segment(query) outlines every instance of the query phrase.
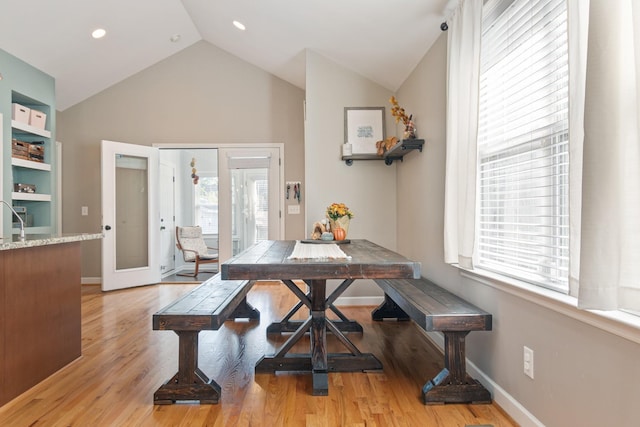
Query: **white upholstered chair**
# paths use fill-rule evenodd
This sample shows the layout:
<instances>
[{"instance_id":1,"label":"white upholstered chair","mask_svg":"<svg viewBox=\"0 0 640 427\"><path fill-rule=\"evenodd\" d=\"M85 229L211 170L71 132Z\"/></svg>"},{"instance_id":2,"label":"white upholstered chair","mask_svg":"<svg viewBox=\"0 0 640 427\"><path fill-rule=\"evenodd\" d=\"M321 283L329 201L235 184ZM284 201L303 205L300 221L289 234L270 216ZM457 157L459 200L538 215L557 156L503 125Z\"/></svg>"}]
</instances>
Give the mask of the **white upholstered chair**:
<instances>
[{"instance_id":1,"label":"white upholstered chair","mask_svg":"<svg viewBox=\"0 0 640 427\"><path fill-rule=\"evenodd\" d=\"M193 274L187 273L179 273L178 275L196 277L198 276L200 264L219 263L219 256L216 248L207 247L203 237L201 227L197 226L190 226L184 227L176 226L176 247L182 252L184 262L195 262L195 270ZM215 250L215 252L209 251L211 249Z\"/></svg>"}]
</instances>

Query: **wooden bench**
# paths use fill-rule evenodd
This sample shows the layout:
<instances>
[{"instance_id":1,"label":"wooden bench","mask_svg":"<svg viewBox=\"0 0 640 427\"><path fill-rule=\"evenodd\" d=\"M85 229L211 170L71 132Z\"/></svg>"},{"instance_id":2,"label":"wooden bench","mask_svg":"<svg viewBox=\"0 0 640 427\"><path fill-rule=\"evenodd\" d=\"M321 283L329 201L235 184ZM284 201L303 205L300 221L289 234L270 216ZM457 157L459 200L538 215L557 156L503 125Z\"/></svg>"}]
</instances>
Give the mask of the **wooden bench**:
<instances>
[{"instance_id":1,"label":"wooden bench","mask_svg":"<svg viewBox=\"0 0 640 427\"><path fill-rule=\"evenodd\" d=\"M491 403L491 394L480 383L469 376L466 371L465 338L470 331L487 331L492 329L492 315L467 302L461 298L425 279L420 279L376 279L375 282L385 291L385 301L372 312L372 319L380 321L386 318L395 318L399 320L413 320L426 331L438 331L444 334L444 369L435 377L424 385L422 392L424 404L451 403Z\"/></svg>"},{"instance_id":2,"label":"wooden bench","mask_svg":"<svg viewBox=\"0 0 640 427\"><path fill-rule=\"evenodd\" d=\"M172 330L179 336L179 351L178 372L154 393L154 404L170 404L180 400L198 400L202 403L218 403L221 392L220 386L214 381L206 376L198 367L198 333L203 330L218 330L226 320L241 318L258 319L261 313L246 302L246 295L256 281L242 280L222 280L219 273L153 315L153 330Z\"/></svg>"}]
</instances>

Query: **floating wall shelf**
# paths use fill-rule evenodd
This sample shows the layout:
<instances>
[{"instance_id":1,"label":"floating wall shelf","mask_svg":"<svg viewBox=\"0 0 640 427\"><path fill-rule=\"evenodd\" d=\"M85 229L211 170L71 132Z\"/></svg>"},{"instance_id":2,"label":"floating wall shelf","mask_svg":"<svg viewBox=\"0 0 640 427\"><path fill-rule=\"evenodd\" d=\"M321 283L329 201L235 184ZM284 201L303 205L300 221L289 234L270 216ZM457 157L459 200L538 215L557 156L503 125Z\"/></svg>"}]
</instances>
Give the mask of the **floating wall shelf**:
<instances>
[{"instance_id":1,"label":"floating wall shelf","mask_svg":"<svg viewBox=\"0 0 640 427\"><path fill-rule=\"evenodd\" d=\"M402 161L404 156L410 152L416 150L422 151L424 143L424 139L406 139L400 141L381 156L374 154L359 154L348 156L342 156L342 158L348 166L352 165L354 160L384 160L386 165L391 165L395 159Z\"/></svg>"}]
</instances>

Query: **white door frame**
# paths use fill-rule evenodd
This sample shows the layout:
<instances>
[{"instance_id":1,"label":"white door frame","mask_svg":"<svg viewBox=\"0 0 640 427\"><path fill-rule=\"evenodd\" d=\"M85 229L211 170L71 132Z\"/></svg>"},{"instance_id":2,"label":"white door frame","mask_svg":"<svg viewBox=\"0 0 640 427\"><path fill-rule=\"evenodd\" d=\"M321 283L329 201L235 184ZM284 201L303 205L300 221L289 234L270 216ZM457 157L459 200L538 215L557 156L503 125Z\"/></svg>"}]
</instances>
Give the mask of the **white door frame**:
<instances>
[{"instance_id":1,"label":"white door frame","mask_svg":"<svg viewBox=\"0 0 640 427\"><path fill-rule=\"evenodd\" d=\"M159 283L161 278L159 263L159 218L158 185L159 153L157 148L146 146L103 140L101 144L102 208L102 225L103 229L102 250L102 291L127 288L136 286ZM116 206L115 185L116 154L120 154L148 158L147 182L148 212L148 266L117 270L116 265L116 229L117 225L115 211Z\"/></svg>"},{"instance_id":2,"label":"white door frame","mask_svg":"<svg viewBox=\"0 0 640 427\"><path fill-rule=\"evenodd\" d=\"M162 277L175 273L175 258L176 253L175 236L175 165L160 161L159 164L159 193L160 233L160 248L161 252L160 261L160 269ZM171 172L171 183L163 182L163 168L168 168ZM165 203L160 203L163 198ZM167 254L169 259L164 258ZM167 212L164 208L168 208Z\"/></svg>"},{"instance_id":3,"label":"white door frame","mask_svg":"<svg viewBox=\"0 0 640 427\"><path fill-rule=\"evenodd\" d=\"M284 163L284 143L249 143L227 144L206 143L202 144L190 144L168 143L157 143L152 145L154 148L163 149L182 149L186 150L195 149L204 149L208 148L213 149L265 149L276 148L279 150L280 160L278 166L279 172L278 195L278 207L279 235L274 239L283 239L285 234L284 207L285 202L283 194L285 184L283 167ZM217 161L220 163L220 154ZM223 260L221 252L221 261L225 261ZM220 174L220 170L217 172Z\"/></svg>"}]
</instances>

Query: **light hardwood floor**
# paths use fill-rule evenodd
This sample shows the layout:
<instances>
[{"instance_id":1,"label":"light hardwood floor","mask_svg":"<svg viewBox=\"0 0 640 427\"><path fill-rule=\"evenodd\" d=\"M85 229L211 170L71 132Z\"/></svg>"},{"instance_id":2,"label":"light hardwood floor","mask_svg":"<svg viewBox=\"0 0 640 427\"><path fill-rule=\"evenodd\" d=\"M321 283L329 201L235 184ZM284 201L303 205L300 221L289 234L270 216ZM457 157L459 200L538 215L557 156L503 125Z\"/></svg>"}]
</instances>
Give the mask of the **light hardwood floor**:
<instances>
[{"instance_id":1,"label":"light hardwood floor","mask_svg":"<svg viewBox=\"0 0 640 427\"><path fill-rule=\"evenodd\" d=\"M152 314L197 285L164 284L106 293L101 292L99 286L83 286L82 307L82 357L0 408L0 426L349 426L463 426L473 425L510 426L517 425L496 405L448 405L424 406L420 399L420 387L442 368L442 355L411 322L371 322L370 315L371 307L342 307L343 312L363 325L365 333L348 335L363 352L372 352L382 361L385 371L372 373L333 373L329 375L329 396L311 396L311 375L283 373L255 375L253 367L262 354L273 352L284 338L265 337L266 326L283 315L296 301L292 293L279 283L260 283L251 290L247 300L261 312L261 322L228 322L218 331L205 331L200 334L200 368L223 387L221 401L217 405L183 404L153 406L153 392L177 371L177 336L171 331L152 331ZM330 351L341 350L334 337L328 336Z\"/></svg>"}]
</instances>

